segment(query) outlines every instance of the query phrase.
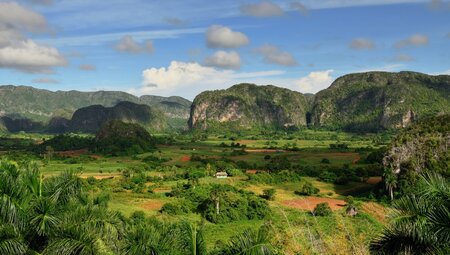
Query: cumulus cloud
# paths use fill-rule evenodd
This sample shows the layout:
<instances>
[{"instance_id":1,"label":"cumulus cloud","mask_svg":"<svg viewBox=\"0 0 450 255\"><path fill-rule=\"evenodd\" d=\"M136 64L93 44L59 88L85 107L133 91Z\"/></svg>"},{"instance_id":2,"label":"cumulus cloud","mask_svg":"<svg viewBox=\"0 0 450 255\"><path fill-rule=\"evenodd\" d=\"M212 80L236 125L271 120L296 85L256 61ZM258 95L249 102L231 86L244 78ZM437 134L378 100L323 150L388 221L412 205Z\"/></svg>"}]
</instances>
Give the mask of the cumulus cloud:
<instances>
[{"instance_id":1,"label":"cumulus cloud","mask_svg":"<svg viewBox=\"0 0 450 255\"><path fill-rule=\"evenodd\" d=\"M335 71L331 69L329 70L312 72L310 73L306 76L299 79L295 81L295 83L300 91L304 93L314 93L330 86L334 79L330 74L334 72Z\"/></svg>"},{"instance_id":2,"label":"cumulus cloud","mask_svg":"<svg viewBox=\"0 0 450 255\"><path fill-rule=\"evenodd\" d=\"M51 78L45 77L41 78L37 78L32 80L32 83L36 83L51 84L59 84L59 81L56 80Z\"/></svg>"},{"instance_id":3,"label":"cumulus cloud","mask_svg":"<svg viewBox=\"0 0 450 255\"><path fill-rule=\"evenodd\" d=\"M206 66L219 67L219 68L230 69L239 69L241 65L241 59L239 54L235 51L231 51L229 52L220 50L220 51L215 52L212 56L207 57L204 62Z\"/></svg>"},{"instance_id":4,"label":"cumulus cloud","mask_svg":"<svg viewBox=\"0 0 450 255\"><path fill-rule=\"evenodd\" d=\"M252 4L246 4L241 6L241 12L245 15L257 17L265 17L278 16L282 16L284 13L280 6L268 1L263 1L258 3Z\"/></svg>"},{"instance_id":5,"label":"cumulus cloud","mask_svg":"<svg viewBox=\"0 0 450 255\"><path fill-rule=\"evenodd\" d=\"M52 73L54 67L67 65L65 57L55 48L45 45L40 45L32 40L26 38L25 33L29 32L38 33L46 32L48 29L47 22L43 16L14 2L0 2L0 68L7 68L14 69L26 72L37 73Z\"/></svg>"},{"instance_id":6,"label":"cumulus cloud","mask_svg":"<svg viewBox=\"0 0 450 255\"><path fill-rule=\"evenodd\" d=\"M213 48L237 48L248 44L249 40L247 36L240 32L234 31L227 27L219 25L210 26L206 32L206 42L208 47Z\"/></svg>"},{"instance_id":7,"label":"cumulus cloud","mask_svg":"<svg viewBox=\"0 0 450 255\"><path fill-rule=\"evenodd\" d=\"M365 38L356 38L351 41L349 45L349 48L357 50L368 49L373 49L375 48L375 44L370 40Z\"/></svg>"},{"instance_id":8,"label":"cumulus cloud","mask_svg":"<svg viewBox=\"0 0 450 255\"><path fill-rule=\"evenodd\" d=\"M80 70L87 71L94 71L96 70L96 66L89 64L81 64L79 67Z\"/></svg>"},{"instance_id":9,"label":"cumulus cloud","mask_svg":"<svg viewBox=\"0 0 450 255\"><path fill-rule=\"evenodd\" d=\"M415 60L412 56L405 54L399 54L395 56L394 55L393 61L398 62L411 62Z\"/></svg>"},{"instance_id":10,"label":"cumulus cloud","mask_svg":"<svg viewBox=\"0 0 450 255\"><path fill-rule=\"evenodd\" d=\"M186 62L172 61L168 67L152 68L144 70L142 75L143 79L141 88L128 92L139 94L149 94L170 95L175 91L181 93L187 97L193 97L201 91L221 88L225 85L230 85L242 82L256 82L265 77L277 76L286 73L283 71L275 70L255 72L239 72L231 70L219 70L213 67L204 66L196 62Z\"/></svg>"},{"instance_id":11,"label":"cumulus cloud","mask_svg":"<svg viewBox=\"0 0 450 255\"><path fill-rule=\"evenodd\" d=\"M153 43L150 39L146 41L141 44L135 41L133 37L129 35L126 35L121 38L115 46L115 49L120 52L131 53L135 54L140 53L153 53L154 49Z\"/></svg>"},{"instance_id":12,"label":"cumulus cloud","mask_svg":"<svg viewBox=\"0 0 450 255\"><path fill-rule=\"evenodd\" d=\"M304 5L300 2L292 2L290 5L291 9L298 11L302 14L304 15L308 15L309 13L309 12L305 5Z\"/></svg>"},{"instance_id":13,"label":"cumulus cloud","mask_svg":"<svg viewBox=\"0 0 450 255\"><path fill-rule=\"evenodd\" d=\"M406 39L398 41L394 46L396 48L402 48L410 46L423 46L428 44L429 43L429 39L428 36L421 34L415 34Z\"/></svg>"},{"instance_id":14,"label":"cumulus cloud","mask_svg":"<svg viewBox=\"0 0 450 255\"><path fill-rule=\"evenodd\" d=\"M14 2L0 2L0 27L1 31L9 29L12 30L30 32L42 32L47 30L47 22L43 16Z\"/></svg>"},{"instance_id":15,"label":"cumulus cloud","mask_svg":"<svg viewBox=\"0 0 450 255\"><path fill-rule=\"evenodd\" d=\"M41 46L30 40L22 40L24 41L19 41L7 46L0 48L0 67L17 69L25 72L36 73L52 73L52 68L58 66L65 66L67 63L66 59L62 56L56 48Z\"/></svg>"},{"instance_id":16,"label":"cumulus cloud","mask_svg":"<svg viewBox=\"0 0 450 255\"><path fill-rule=\"evenodd\" d=\"M284 66L293 66L297 65L297 61L295 59L293 55L285 51L280 50L278 47L271 45L267 44L257 49L256 48L256 52L262 55L264 59L265 62L272 64L276 64Z\"/></svg>"}]
</instances>

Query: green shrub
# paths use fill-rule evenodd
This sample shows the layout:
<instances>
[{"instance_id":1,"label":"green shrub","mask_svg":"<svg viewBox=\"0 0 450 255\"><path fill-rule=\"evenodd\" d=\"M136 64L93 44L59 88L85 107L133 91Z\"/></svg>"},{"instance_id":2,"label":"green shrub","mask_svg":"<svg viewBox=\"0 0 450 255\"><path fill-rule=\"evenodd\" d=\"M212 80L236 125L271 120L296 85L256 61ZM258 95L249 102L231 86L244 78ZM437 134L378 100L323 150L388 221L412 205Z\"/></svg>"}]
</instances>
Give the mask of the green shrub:
<instances>
[{"instance_id":1,"label":"green shrub","mask_svg":"<svg viewBox=\"0 0 450 255\"><path fill-rule=\"evenodd\" d=\"M270 189L264 189L263 192L262 197L265 199L270 200L274 200L275 198L276 190L272 188Z\"/></svg>"},{"instance_id":2,"label":"green shrub","mask_svg":"<svg viewBox=\"0 0 450 255\"><path fill-rule=\"evenodd\" d=\"M304 196L308 196L316 194L318 194L320 190L312 185L312 183L306 181L301 184L300 185L299 189L294 192L295 194Z\"/></svg>"},{"instance_id":3,"label":"green shrub","mask_svg":"<svg viewBox=\"0 0 450 255\"><path fill-rule=\"evenodd\" d=\"M179 215L186 214L192 211L193 207L192 203L190 201L183 199L181 199L176 202L164 204L160 211L160 212L165 213L171 215Z\"/></svg>"},{"instance_id":4,"label":"green shrub","mask_svg":"<svg viewBox=\"0 0 450 255\"><path fill-rule=\"evenodd\" d=\"M321 161L321 163L326 164L330 164L330 160L326 158L323 158Z\"/></svg>"},{"instance_id":5,"label":"green shrub","mask_svg":"<svg viewBox=\"0 0 450 255\"><path fill-rule=\"evenodd\" d=\"M327 216L332 214L332 211L328 203L324 202L326 203L321 203L317 204L315 208L314 207L313 215L318 216Z\"/></svg>"}]
</instances>

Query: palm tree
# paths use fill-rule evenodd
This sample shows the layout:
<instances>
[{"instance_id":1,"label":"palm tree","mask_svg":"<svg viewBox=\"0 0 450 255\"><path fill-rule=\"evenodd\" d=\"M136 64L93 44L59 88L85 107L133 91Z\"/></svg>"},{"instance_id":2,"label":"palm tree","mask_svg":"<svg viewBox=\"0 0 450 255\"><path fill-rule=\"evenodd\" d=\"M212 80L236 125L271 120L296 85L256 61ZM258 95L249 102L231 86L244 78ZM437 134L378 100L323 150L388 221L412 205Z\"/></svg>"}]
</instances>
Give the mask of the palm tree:
<instances>
[{"instance_id":1,"label":"palm tree","mask_svg":"<svg viewBox=\"0 0 450 255\"><path fill-rule=\"evenodd\" d=\"M393 195L394 190L397 186L397 178L395 174L392 170L393 169L386 169L384 173L384 179L386 188L388 191L390 196L391 202L394 198L394 193Z\"/></svg>"},{"instance_id":2,"label":"palm tree","mask_svg":"<svg viewBox=\"0 0 450 255\"><path fill-rule=\"evenodd\" d=\"M398 200L393 203L393 210L390 216L391 224L384 231L381 235L372 242L370 248L374 253L383 254L450 254L450 185L446 179L436 174L428 174L421 176L415 193L404 197Z\"/></svg>"},{"instance_id":3,"label":"palm tree","mask_svg":"<svg viewBox=\"0 0 450 255\"><path fill-rule=\"evenodd\" d=\"M228 255L269 255L276 254L275 248L271 245L270 240L270 230L268 226L264 225L258 231L246 230L243 233L236 236L232 237L223 254Z\"/></svg>"},{"instance_id":4,"label":"palm tree","mask_svg":"<svg viewBox=\"0 0 450 255\"><path fill-rule=\"evenodd\" d=\"M173 225L168 225L160 223L144 222L129 226L124 235L125 243L122 249L123 254L130 255L139 255L143 254L154 255L164 255L179 254L176 253L178 237L176 229Z\"/></svg>"},{"instance_id":5,"label":"palm tree","mask_svg":"<svg viewBox=\"0 0 450 255\"><path fill-rule=\"evenodd\" d=\"M206 244L203 233L203 229L202 228L198 228L197 225L189 223L190 222L184 222L181 226L181 236L184 240L181 245L181 250L185 250L187 255L206 255L207 253Z\"/></svg>"},{"instance_id":6,"label":"palm tree","mask_svg":"<svg viewBox=\"0 0 450 255\"><path fill-rule=\"evenodd\" d=\"M118 253L119 249L118 240L123 231L122 222L116 213L112 213L104 206L94 204L92 199L85 198L82 192L82 180L74 174L69 172L50 178L43 178L35 164L27 163L19 167L16 163L1 161L0 167L0 254L36 254L40 253L51 254L103 254Z\"/></svg>"}]
</instances>

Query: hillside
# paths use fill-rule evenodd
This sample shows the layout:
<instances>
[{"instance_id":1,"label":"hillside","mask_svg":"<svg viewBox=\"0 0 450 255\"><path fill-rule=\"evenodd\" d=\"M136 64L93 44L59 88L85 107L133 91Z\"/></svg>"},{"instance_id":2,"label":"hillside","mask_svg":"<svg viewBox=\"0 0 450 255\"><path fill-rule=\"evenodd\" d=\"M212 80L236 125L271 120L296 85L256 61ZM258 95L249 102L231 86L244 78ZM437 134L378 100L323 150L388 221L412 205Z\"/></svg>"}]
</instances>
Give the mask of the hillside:
<instances>
[{"instance_id":1,"label":"hillside","mask_svg":"<svg viewBox=\"0 0 450 255\"><path fill-rule=\"evenodd\" d=\"M73 90L71 91L58 91L54 92L47 90L24 86L16 86L9 85L5 86L0 86L0 115L6 115L13 118L27 118L34 121L46 122L55 117L71 118L72 115L77 109L93 105L101 105L105 107L111 107L122 101L144 104L160 109L168 118L174 118L189 119L189 113L190 101L180 97L170 97L144 96L138 97L124 92L114 91L81 92Z\"/></svg>"},{"instance_id":2,"label":"hillside","mask_svg":"<svg viewBox=\"0 0 450 255\"><path fill-rule=\"evenodd\" d=\"M278 128L296 128L306 125L306 113L308 109L307 99L303 94L286 89L273 86L259 86L252 84L237 84L225 90L207 91L200 94L195 98L191 108L191 113L188 126L192 129L211 129L216 130L224 128L239 129L255 129Z\"/></svg>"},{"instance_id":3,"label":"hillside","mask_svg":"<svg viewBox=\"0 0 450 255\"><path fill-rule=\"evenodd\" d=\"M404 176L411 172L420 173L426 169L433 170L447 177L450 177L450 114L425 119L411 126L399 133L393 140L383 160L385 168L391 169L396 173Z\"/></svg>"},{"instance_id":4,"label":"hillside","mask_svg":"<svg viewBox=\"0 0 450 255\"><path fill-rule=\"evenodd\" d=\"M353 131L376 131L393 128L404 127L415 120L450 112L450 76L446 75L434 76L412 72L389 73L385 72L370 72L366 73L350 74L339 78L328 88L316 94L312 108L312 122L316 126Z\"/></svg>"},{"instance_id":5,"label":"hillside","mask_svg":"<svg viewBox=\"0 0 450 255\"><path fill-rule=\"evenodd\" d=\"M161 110L142 104L137 104L130 102L121 102L112 107L106 107L99 105L93 105L79 109L74 113L72 118L69 123L69 130L77 132L82 132L95 133L107 122L113 120L119 120L126 123L137 123L148 129L161 131L160 130L167 128L167 120Z\"/></svg>"}]
</instances>

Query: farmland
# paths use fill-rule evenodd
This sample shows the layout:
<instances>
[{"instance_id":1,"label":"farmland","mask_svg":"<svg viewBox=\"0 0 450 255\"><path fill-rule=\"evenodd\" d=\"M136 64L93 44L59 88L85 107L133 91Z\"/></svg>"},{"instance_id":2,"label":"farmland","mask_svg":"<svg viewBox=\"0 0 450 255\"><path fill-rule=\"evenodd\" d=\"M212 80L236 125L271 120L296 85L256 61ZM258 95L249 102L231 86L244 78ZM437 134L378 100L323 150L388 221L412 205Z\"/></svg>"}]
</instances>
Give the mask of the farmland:
<instances>
[{"instance_id":1,"label":"farmland","mask_svg":"<svg viewBox=\"0 0 450 255\"><path fill-rule=\"evenodd\" d=\"M358 254L367 254L369 241L383 228L386 211L377 194L377 185L381 174L375 163L367 161L368 155L384 145L382 139L373 135L349 135L345 133L315 131L285 135L269 139L254 135L237 137L212 136L193 141L195 137L188 135L178 135L169 142L158 144L154 150L126 156L109 156L84 149L61 151L48 150L39 154L4 151L1 158L21 161L31 159L37 163L45 179L71 170L84 180L86 189L91 196L108 196L110 210L117 211L127 217L133 217L137 212L167 222L187 221L202 225L205 232L207 247L212 251L238 233L246 229L257 229L261 226L269 224L276 234L273 242L287 254L319 253L347 254L352 251ZM265 190L273 190L275 195L266 202L271 211L262 217L253 218L249 216L216 222L207 221L197 209L179 210L179 205L196 203L181 195L174 195L174 190L178 190L184 185L188 191L198 186L197 191L208 187L229 186L232 190L246 192L257 199L264 196ZM23 139L38 144L51 136L15 134L4 139ZM316 204L327 202L333 211L331 215L319 217L312 214ZM351 218L345 214L347 197L353 197L359 211L357 216ZM299 194L298 191L306 182L319 190L313 194ZM218 179L213 176L218 171L228 172L228 178ZM167 210L168 205L174 205L176 209Z\"/></svg>"}]
</instances>

